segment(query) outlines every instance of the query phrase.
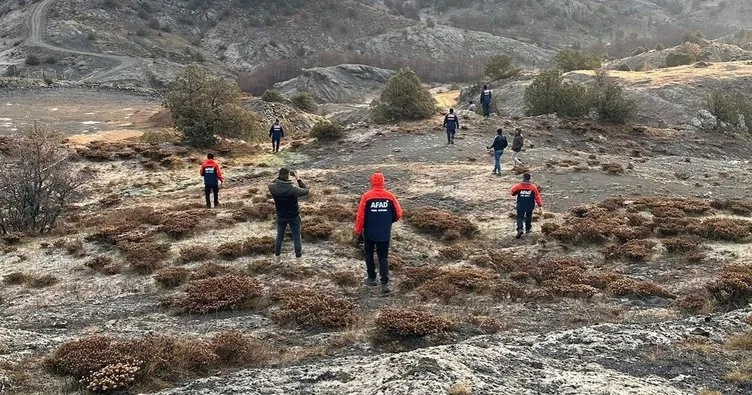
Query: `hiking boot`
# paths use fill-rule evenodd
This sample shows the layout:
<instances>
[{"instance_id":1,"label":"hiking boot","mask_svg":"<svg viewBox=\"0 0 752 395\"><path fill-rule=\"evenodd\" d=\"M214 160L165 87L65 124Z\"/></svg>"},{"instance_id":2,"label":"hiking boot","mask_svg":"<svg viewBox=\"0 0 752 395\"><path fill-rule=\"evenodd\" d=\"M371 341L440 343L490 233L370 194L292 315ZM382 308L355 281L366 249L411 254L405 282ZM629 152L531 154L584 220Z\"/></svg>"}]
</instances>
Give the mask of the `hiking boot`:
<instances>
[{"instance_id":1,"label":"hiking boot","mask_svg":"<svg viewBox=\"0 0 752 395\"><path fill-rule=\"evenodd\" d=\"M382 284L381 287L381 292L386 294L391 292L391 290L388 284Z\"/></svg>"},{"instance_id":2,"label":"hiking boot","mask_svg":"<svg viewBox=\"0 0 752 395\"><path fill-rule=\"evenodd\" d=\"M280 264L281 262L281 255L275 255L273 259L273 263L276 264Z\"/></svg>"},{"instance_id":3,"label":"hiking boot","mask_svg":"<svg viewBox=\"0 0 752 395\"><path fill-rule=\"evenodd\" d=\"M377 286L378 284L376 280L377 279L366 278L364 281L365 285L370 286Z\"/></svg>"},{"instance_id":4,"label":"hiking boot","mask_svg":"<svg viewBox=\"0 0 752 395\"><path fill-rule=\"evenodd\" d=\"M296 265L301 266L306 266L306 262L303 256L297 256L296 258L295 256L295 261Z\"/></svg>"},{"instance_id":5,"label":"hiking boot","mask_svg":"<svg viewBox=\"0 0 752 395\"><path fill-rule=\"evenodd\" d=\"M523 231L521 230L519 230L516 235L516 239L520 239L522 237L523 233Z\"/></svg>"}]
</instances>

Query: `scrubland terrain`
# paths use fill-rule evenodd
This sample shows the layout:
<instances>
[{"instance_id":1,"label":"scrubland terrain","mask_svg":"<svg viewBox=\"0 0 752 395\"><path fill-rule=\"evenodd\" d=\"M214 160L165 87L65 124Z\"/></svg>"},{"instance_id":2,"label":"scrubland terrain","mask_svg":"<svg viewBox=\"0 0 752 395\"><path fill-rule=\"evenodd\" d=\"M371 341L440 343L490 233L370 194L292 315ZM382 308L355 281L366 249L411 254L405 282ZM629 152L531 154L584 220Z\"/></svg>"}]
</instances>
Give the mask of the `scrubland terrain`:
<instances>
[{"instance_id":1,"label":"scrubland terrain","mask_svg":"<svg viewBox=\"0 0 752 395\"><path fill-rule=\"evenodd\" d=\"M8 394L110 392L128 387L133 393L163 391L170 394L293 393L493 394L498 393L593 394L744 394L752 389L752 353L748 302L752 280L749 243L752 238L749 143L746 136L637 126L615 126L550 117L481 119L467 116L455 146L445 146L439 118L419 122L351 129L341 143L321 143L298 133L287 139L280 154L269 154L267 146L225 142L216 151L227 177L219 209L203 209L202 182L196 170L205 153L181 147L170 130L142 120L132 126L137 137L103 133L106 139L69 138L70 156L94 175L57 231L42 237L4 237L1 259L0 390ZM363 285L363 254L351 244L355 208L372 172L383 171L406 211L406 218L395 226L391 262L394 293L386 297ZM272 264L273 206L266 188L282 165L296 169L313 191L302 203L305 265L295 264L288 240L281 264ZM534 234L514 240L513 201L506 193L524 171L530 171L543 193L546 212L536 215ZM492 159L484 149L499 126L526 130L525 168L513 170L507 157L502 178L491 175ZM129 114L155 114L158 104L125 100L91 110L109 120L130 106ZM68 121L73 125L92 116L71 110Z\"/></svg>"}]
</instances>

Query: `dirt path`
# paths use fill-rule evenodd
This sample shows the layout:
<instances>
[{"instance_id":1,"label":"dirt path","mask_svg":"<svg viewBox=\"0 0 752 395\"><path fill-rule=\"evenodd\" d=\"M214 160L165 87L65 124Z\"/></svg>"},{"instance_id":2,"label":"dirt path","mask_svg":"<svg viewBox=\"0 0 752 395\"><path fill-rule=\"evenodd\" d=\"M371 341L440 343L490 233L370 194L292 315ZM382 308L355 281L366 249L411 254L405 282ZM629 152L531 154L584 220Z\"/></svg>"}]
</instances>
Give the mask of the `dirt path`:
<instances>
[{"instance_id":1,"label":"dirt path","mask_svg":"<svg viewBox=\"0 0 752 395\"><path fill-rule=\"evenodd\" d=\"M113 55L73 50L54 45L45 41L46 29L46 13L53 0L44 0L37 5L33 11L29 22L30 28L30 36L27 40L28 45L35 46L51 50L73 54L95 57L112 61L117 63L118 65L112 69L96 71L90 75L82 79L82 81L101 81L119 73L123 70L137 66L139 62L137 59L125 56Z\"/></svg>"}]
</instances>

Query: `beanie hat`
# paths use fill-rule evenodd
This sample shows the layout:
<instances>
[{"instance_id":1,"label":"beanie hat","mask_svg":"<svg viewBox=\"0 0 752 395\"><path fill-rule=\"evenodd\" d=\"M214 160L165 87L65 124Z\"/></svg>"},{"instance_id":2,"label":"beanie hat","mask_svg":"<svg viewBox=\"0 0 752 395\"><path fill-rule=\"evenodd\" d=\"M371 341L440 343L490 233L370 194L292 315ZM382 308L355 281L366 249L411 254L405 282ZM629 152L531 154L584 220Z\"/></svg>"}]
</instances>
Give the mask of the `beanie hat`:
<instances>
[{"instance_id":1,"label":"beanie hat","mask_svg":"<svg viewBox=\"0 0 752 395\"><path fill-rule=\"evenodd\" d=\"M289 169L285 168L281 168L279 171L278 176L279 179L284 180L288 180L290 172Z\"/></svg>"}]
</instances>

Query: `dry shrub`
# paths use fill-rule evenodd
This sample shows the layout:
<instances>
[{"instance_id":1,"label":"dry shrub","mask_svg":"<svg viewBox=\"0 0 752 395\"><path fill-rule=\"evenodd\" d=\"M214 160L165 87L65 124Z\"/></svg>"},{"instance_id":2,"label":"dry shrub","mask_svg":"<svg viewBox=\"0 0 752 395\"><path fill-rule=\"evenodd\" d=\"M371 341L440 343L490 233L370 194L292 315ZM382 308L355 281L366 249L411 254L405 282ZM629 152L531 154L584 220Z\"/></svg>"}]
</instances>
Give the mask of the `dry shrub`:
<instances>
[{"instance_id":1,"label":"dry shrub","mask_svg":"<svg viewBox=\"0 0 752 395\"><path fill-rule=\"evenodd\" d=\"M250 238L245 241L243 245L244 250L247 255L254 255L269 254L274 251L275 238L268 236L263 237L256 237Z\"/></svg>"},{"instance_id":2,"label":"dry shrub","mask_svg":"<svg viewBox=\"0 0 752 395\"><path fill-rule=\"evenodd\" d=\"M436 268L425 265L427 266L411 267L406 267L403 274L403 278L401 282L401 288L407 290L412 289L426 282L439 276L440 274Z\"/></svg>"},{"instance_id":3,"label":"dry shrub","mask_svg":"<svg viewBox=\"0 0 752 395\"><path fill-rule=\"evenodd\" d=\"M100 255L92 258L88 260L85 264L85 266L97 272L101 272L104 268L113 263L113 261L111 257L104 255Z\"/></svg>"},{"instance_id":4,"label":"dry shrub","mask_svg":"<svg viewBox=\"0 0 752 395\"><path fill-rule=\"evenodd\" d=\"M312 242L329 239L335 228L329 221L321 217L312 217L303 222L301 233L302 237L305 241Z\"/></svg>"},{"instance_id":5,"label":"dry shrub","mask_svg":"<svg viewBox=\"0 0 752 395\"><path fill-rule=\"evenodd\" d=\"M752 299L752 266L746 265L727 265L722 270L717 278L706 285L706 288L718 305L725 308L739 308L747 305Z\"/></svg>"},{"instance_id":6,"label":"dry shrub","mask_svg":"<svg viewBox=\"0 0 752 395\"><path fill-rule=\"evenodd\" d=\"M235 259L246 255L243 241L236 241L222 244L217 247L216 252L218 255L226 259Z\"/></svg>"},{"instance_id":7,"label":"dry shrub","mask_svg":"<svg viewBox=\"0 0 752 395\"><path fill-rule=\"evenodd\" d=\"M125 390L133 385L141 368L138 364L124 363L116 363L107 365L88 376L81 379L80 383L85 385L86 390L96 393L111 393Z\"/></svg>"},{"instance_id":8,"label":"dry shrub","mask_svg":"<svg viewBox=\"0 0 752 395\"><path fill-rule=\"evenodd\" d=\"M651 208L651 213L654 217L661 218L669 217L672 218L677 218L686 216L686 213L682 210L675 207L659 206Z\"/></svg>"},{"instance_id":9,"label":"dry shrub","mask_svg":"<svg viewBox=\"0 0 752 395\"><path fill-rule=\"evenodd\" d=\"M711 307L708 294L704 292L695 292L678 298L673 304L673 306L683 313L694 314L706 313L710 311L710 307Z\"/></svg>"},{"instance_id":10,"label":"dry shrub","mask_svg":"<svg viewBox=\"0 0 752 395\"><path fill-rule=\"evenodd\" d=\"M13 272L3 277L3 283L7 285L21 285L25 283L30 280L30 276L26 275L25 273L19 272Z\"/></svg>"},{"instance_id":11,"label":"dry shrub","mask_svg":"<svg viewBox=\"0 0 752 395\"><path fill-rule=\"evenodd\" d=\"M538 296L543 296L548 299L549 295L555 297L562 297L578 299L582 298L587 299L598 293L598 289L590 285L584 284L577 284L554 281L549 281L551 282L544 283L538 292Z\"/></svg>"},{"instance_id":12,"label":"dry shrub","mask_svg":"<svg viewBox=\"0 0 752 395\"><path fill-rule=\"evenodd\" d=\"M202 220L201 216L192 212L172 212L164 214L161 218L159 230L174 238L181 238L189 235L194 232Z\"/></svg>"},{"instance_id":13,"label":"dry shrub","mask_svg":"<svg viewBox=\"0 0 752 395\"><path fill-rule=\"evenodd\" d=\"M170 245L165 243L147 242L143 243L119 242L118 246L124 254L131 267L136 273L143 274L149 274L158 269L161 265L169 256Z\"/></svg>"},{"instance_id":14,"label":"dry shrub","mask_svg":"<svg viewBox=\"0 0 752 395\"><path fill-rule=\"evenodd\" d=\"M429 207L420 207L409 211L406 217L410 223L414 226L421 232L440 236L447 240L454 240L462 237L469 238L474 236L478 231L478 227L468 219L440 209Z\"/></svg>"},{"instance_id":15,"label":"dry shrub","mask_svg":"<svg viewBox=\"0 0 752 395\"><path fill-rule=\"evenodd\" d=\"M256 220L267 220L273 217L276 211L274 204L268 203L265 198L260 202L256 203L249 207L243 207L234 211L232 215L232 218L240 222L248 222Z\"/></svg>"},{"instance_id":16,"label":"dry shrub","mask_svg":"<svg viewBox=\"0 0 752 395\"><path fill-rule=\"evenodd\" d=\"M59 347L46 362L46 365L54 372L61 375L69 375L79 379L99 370L106 366L126 361L126 356L112 347L113 340L104 336L91 336L66 343Z\"/></svg>"},{"instance_id":17,"label":"dry shrub","mask_svg":"<svg viewBox=\"0 0 752 395\"><path fill-rule=\"evenodd\" d=\"M251 278L232 275L227 275L188 282L185 295L177 304L187 313L207 314L219 311L242 309L247 307L253 302L263 296L263 289L261 283Z\"/></svg>"},{"instance_id":18,"label":"dry shrub","mask_svg":"<svg viewBox=\"0 0 752 395\"><path fill-rule=\"evenodd\" d=\"M625 172L625 171L624 167L620 164L616 163L605 163L601 165L601 169L606 172L610 174L621 174Z\"/></svg>"},{"instance_id":19,"label":"dry shrub","mask_svg":"<svg viewBox=\"0 0 752 395\"><path fill-rule=\"evenodd\" d=\"M739 334L738 334L729 339L726 343L728 347L733 349L745 351L752 351L752 332L744 332Z\"/></svg>"},{"instance_id":20,"label":"dry shrub","mask_svg":"<svg viewBox=\"0 0 752 395\"><path fill-rule=\"evenodd\" d=\"M626 296L649 297L654 296L673 299L675 296L664 288L652 282L640 282L627 278L622 278L609 283L607 290L615 296Z\"/></svg>"},{"instance_id":21,"label":"dry shrub","mask_svg":"<svg viewBox=\"0 0 752 395\"><path fill-rule=\"evenodd\" d=\"M60 281L56 276L48 274L38 276L33 276L27 279L26 284L27 285L34 288L42 288L50 286L56 284Z\"/></svg>"},{"instance_id":22,"label":"dry shrub","mask_svg":"<svg viewBox=\"0 0 752 395\"><path fill-rule=\"evenodd\" d=\"M171 267L157 271L153 276L155 281L162 286L168 288L173 288L178 286L184 283L190 275L190 271L184 268Z\"/></svg>"},{"instance_id":23,"label":"dry shrub","mask_svg":"<svg viewBox=\"0 0 752 395\"><path fill-rule=\"evenodd\" d=\"M222 332L214 336L211 341L214 352L222 363L234 366L241 365L247 367L261 366L271 358L271 350L267 343L257 339L246 336L241 331L233 330L232 331Z\"/></svg>"},{"instance_id":24,"label":"dry shrub","mask_svg":"<svg viewBox=\"0 0 752 395\"><path fill-rule=\"evenodd\" d=\"M624 243L634 240L642 239L650 237L653 234L650 228L642 226L620 226L611 230L611 233L619 242Z\"/></svg>"},{"instance_id":25,"label":"dry shrub","mask_svg":"<svg viewBox=\"0 0 752 395\"><path fill-rule=\"evenodd\" d=\"M435 298L440 300L444 303L449 303L454 298L458 298L463 301L464 296L461 289L452 283L444 282L438 279L434 279L426 282L416 288L416 291L423 301Z\"/></svg>"},{"instance_id":26,"label":"dry shrub","mask_svg":"<svg viewBox=\"0 0 752 395\"><path fill-rule=\"evenodd\" d=\"M504 280L500 280L495 286L492 291L494 298L498 300L506 300L508 299L514 301L526 298L528 294L527 288L523 285L518 282L514 281Z\"/></svg>"},{"instance_id":27,"label":"dry shrub","mask_svg":"<svg viewBox=\"0 0 752 395\"><path fill-rule=\"evenodd\" d=\"M360 285L363 281L363 277L361 273L357 271L351 270L340 270L332 273L332 278L333 282L339 286L346 287L354 287Z\"/></svg>"},{"instance_id":28,"label":"dry shrub","mask_svg":"<svg viewBox=\"0 0 752 395\"><path fill-rule=\"evenodd\" d=\"M717 217L703 220L699 227L694 233L702 237L715 240L740 242L749 237L752 232L752 222L745 220L721 218Z\"/></svg>"},{"instance_id":29,"label":"dry shrub","mask_svg":"<svg viewBox=\"0 0 752 395\"><path fill-rule=\"evenodd\" d=\"M191 245L181 248L179 252L180 261L184 263L195 262L201 261L206 259L213 254L213 250L207 246L199 245Z\"/></svg>"},{"instance_id":30,"label":"dry shrub","mask_svg":"<svg viewBox=\"0 0 752 395\"><path fill-rule=\"evenodd\" d=\"M463 383L453 383L448 390L447 395L472 395L472 388L467 385Z\"/></svg>"},{"instance_id":31,"label":"dry shrub","mask_svg":"<svg viewBox=\"0 0 752 395\"><path fill-rule=\"evenodd\" d=\"M454 246L449 246L439 249L439 254L444 258L450 260L454 260L456 261L464 259L466 252L464 248L458 245L452 245Z\"/></svg>"},{"instance_id":32,"label":"dry shrub","mask_svg":"<svg viewBox=\"0 0 752 395\"><path fill-rule=\"evenodd\" d=\"M663 237L691 234L697 229L700 223L700 220L693 218L662 218L656 225L656 230L659 235Z\"/></svg>"},{"instance_id":33,"label":"dry shrub","mask_svg":"<svg viewBox=\"0 0 752 395\"><path fill-rule=\"evenodd\" d=\"M656 243L649 240L632 240L624 244L618 245L610 245L600 250L606 259L612 260L625 259L635 262L645 262L653 253L653 249Z\"/></svg>"},{"instance_id":34,"label":"dry shrub","mask_svg":"<svg viewBox=\"0 0 752 395\"><path fill-rule=\"evenodd\" d=\"M217 277L232 273L234 271L229 267L225 266L214 263L204 263L199 266L192 271L190 278L192 280L197 280L209 278Z\"/></svg>"},{"instance_id":35,"label":"dry shrub","mask_svg":"<svg viewBox=\"0 0 752 395\"><path fill-rule=\"evenodd\" d=\"M220 359L214 352L211 343L201 340L192 340L182 340L175 343L174 353L174 357L177 361L177 363L181 370L185 370L203 373Z\"/></svg>"},{"instance_id":36,"label":"dry shrub","mask_svg":"<svg viewBox=\"0 0 752 395\"><path fill-rule=\"evenodd\" d=\"M356 209L352 207L344 205L344 204L328 202L318 207L317 214L322 217L333 221L342 222L354 222L356 214Z\"/></svg>"},{"instance_id":37,"label":"dry shrub","mask_svg":"<svg viewBox=\"0 0 752 395\"><path fill-rule=\"evenodd\" d=\"M118 263L112 263L102 268L101 273L108 276L120 274L122 271L122 266Z\"/></svg>"},{"instance_id":38,"label":"dry shrub","mask_svg":"<svg viewBox=\"0 0 752 395\"><path fill-rule=\"evenodd\" d=\"M405 268L406 264L405 260L403 259L401 255L394 253L390 253L388 257L388 263L390 271L400 271Z\"/></svg>"},{"instance_id":39,"label":"dry shrub","mask_svg":"<svg viewBox=\"0 0 752 395\"><path fill-rule=\"evenodd\" d=\"M281 323L293 323L297 325L312 327L342 328L352 325L358 318L355 304L348 300L326 293L309 289L287 289L274 296L280 303L280 307L274 317Z\"/></svg>"},{"instance_id":40,"label":"dry shrub","mask_svg":"<svg viewBox=\"0 0 752 395\"><path fill-rule=\"evenodd\" d=\"M634 206L639 210L648 210L652 212L653 209L659 208L674 208L683 212L688 215L696 215L705 213L711 209L711 204L709 201L700 199L675 197L646 197L634 200Z\"/></svg>"},{"instance_id":41,"label":"dry shrub","mask_svg":"<svg viewBox=\"0 0 752 395\"><path fill-rule=\"evenodd\" d=\"M661 240L663 244L668 252L673 254L680 253L689 253L694 252L698 250L702 242L701 238L697 236L688 235L686 236L680 236L668 238Z\"/></svg>"},{"instance_id":42,"label":"dry shrub","mask_svg":"<svg viewBox=\"0 0 752 395\"><path fill-rule=\"evenodd\" d=\"M432 314L422 310L398 307L386 307L381 309L376 319L377 328L389 335L400 338L416 337L436 334L449 331L453 324L450 319Z\"/></svg>"}]
</instances>

